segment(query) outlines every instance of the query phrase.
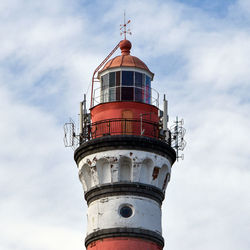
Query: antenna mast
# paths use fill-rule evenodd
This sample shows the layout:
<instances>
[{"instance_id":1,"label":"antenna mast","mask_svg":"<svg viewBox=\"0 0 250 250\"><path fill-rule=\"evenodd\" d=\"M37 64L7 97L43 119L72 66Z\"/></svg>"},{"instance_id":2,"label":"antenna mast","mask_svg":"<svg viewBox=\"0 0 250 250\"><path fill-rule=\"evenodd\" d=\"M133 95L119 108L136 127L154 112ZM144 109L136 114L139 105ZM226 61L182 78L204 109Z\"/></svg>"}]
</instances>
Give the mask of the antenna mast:
<instances>
[{"instance_id":1,"label":"antenna mast","mask_svg":"<svg viewBox=\"0 0 250 250\"><path fill-rule=\"evenodd\" d=\"M171 142L172 146L175 150L176 151L176 155L177 161L180 159L184 160L184 154L179 155L180 152L178 151L183 151L186 145L186 141L184 140L184 136L186 132L185 128L183 126L184 122L183 118L180 122L178 119L178 116L177 116L173 126L171 126Z\"/></svg>"}]
</instances>

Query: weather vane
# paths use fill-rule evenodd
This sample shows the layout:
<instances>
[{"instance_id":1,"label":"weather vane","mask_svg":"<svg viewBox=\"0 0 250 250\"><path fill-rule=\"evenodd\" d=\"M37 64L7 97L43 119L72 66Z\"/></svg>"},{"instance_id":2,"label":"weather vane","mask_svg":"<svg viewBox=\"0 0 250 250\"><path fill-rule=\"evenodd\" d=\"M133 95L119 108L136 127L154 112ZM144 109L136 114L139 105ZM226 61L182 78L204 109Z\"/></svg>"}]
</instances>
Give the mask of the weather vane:
<instances>
[{"instance_id":1,"label":"weather vane","mask_svg":"<svg viewBox=\"0 0 250 250\"><path fill-rule=\"evenodd\" d=\"M126 15L124 10L124 22L123 26L121 23L120 26L120 31L121 31L120 35L124 34L124 38L126 41L126 34L128 34L132 35L131 31L129 30L131 29L127 29L128 24L132 21L128 20L126 23Z\"/></svg>"}]
</instances>

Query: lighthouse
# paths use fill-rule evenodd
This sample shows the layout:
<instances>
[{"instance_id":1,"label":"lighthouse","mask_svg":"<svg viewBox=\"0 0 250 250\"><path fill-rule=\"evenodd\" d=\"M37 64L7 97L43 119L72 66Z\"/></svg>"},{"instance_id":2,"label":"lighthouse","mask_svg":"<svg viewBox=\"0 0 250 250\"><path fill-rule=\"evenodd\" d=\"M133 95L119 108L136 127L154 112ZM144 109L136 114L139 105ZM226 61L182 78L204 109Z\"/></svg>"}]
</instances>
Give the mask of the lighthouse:
<instances>
[{"instance_id":1,"label":"lighthouse","mask_svg":"<svg viewBox=\"0 0 250 250\"><path fill-rule=\"evenodd\" d=\"M168 126L168 105L165 95L162 103L163 109L159 109L159 93L151 86L154 78L154 74L143 61L131 54L132 43L126 37L126 22L123 26L125 34L124 38L98 67L93 74L90 107L88 112L86 106L86 96L80 106L80 130L78 135L75 131L75 125L71 122L65 124L65 129L70 128L70 133L65 133L66 144L75 145L74 158L78 168L80 180L84 190L84 196L88 206L87 213L87 232L85 240L86 249L91 250L162 250L165 244L162 235L162 213L161 209L167 186L170 180L172 164L180 157L176 154L183 144L183 139L180 135L182 130L180 122L177 120L172 133ZM111 57L118 48L120 55Z\"/></svg>"}]
</instances>

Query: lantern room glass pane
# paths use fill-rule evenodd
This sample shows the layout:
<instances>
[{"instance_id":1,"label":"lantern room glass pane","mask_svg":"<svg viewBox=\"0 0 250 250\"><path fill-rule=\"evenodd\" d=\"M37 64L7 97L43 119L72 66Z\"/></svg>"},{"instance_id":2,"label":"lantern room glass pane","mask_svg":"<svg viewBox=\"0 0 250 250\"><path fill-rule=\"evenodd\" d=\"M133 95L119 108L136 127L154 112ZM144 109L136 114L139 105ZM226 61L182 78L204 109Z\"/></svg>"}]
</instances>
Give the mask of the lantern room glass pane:
<instances>
[{"instance_id":1,"label":"lantern room glass pane","mask_svg":"<svg viewBox=\"0 0 250 250\"><path fill-rule=\"evenodd\" d=\"M119 71L117 72L116 73L116 86L120 86L120 71Z\"/></svg>"},{"instance_id":2,"label":"lantern room glass pane","mask_svg":"<svg viewBox=\"0 0 250 250\"><path fill-rule=\"evenodd\" d=\"M142 74L142 88L146 87L145 86L145 83L146 79L145 81L146 75L144 74Z\"/></svg>"},{"instance_id":3,"label":"lantern room glass pane","mask_svg":"<svg viewBox=\"0 0 250 250\"><path fill-rule=\"evenodd\" d=\"M122 71L122 85L127 86L133 86L134 84L134 78L133 80L134 76L133 78L134 72L132 71Z\"/></svg>"},{"instance_id":4,"label":"lantern room glass pane","mask_svg":"<svg viewBox=\"0 0 250 250\"><path fill-rule=\"evenodd\" d=\"M108 88L109 84L108 79L109 81L109 74L105 74L107 75L102 76L101 81L101 89L103 90L107 88Z\"/></svg>"},{"instance_id":5,"label":"lantern room glass pane","mask_svg":"<svg viewBox=\"0 0 250 250\"><path fill-rule=\"evenodd\" d=\"M101 101L102 103L110 101L109 100L109 89L108 88L104 90L101 92Z\"/></svg>"},{"instance_id":6,"label":"lantern room glass pane","mask_svg":"<svg viewBox=\"0 0 250 250\"><path fill-rule=\"evenodd\" d=\"M116 100L116 88L114 87L110 88L109 89L109 102L117 101Z\"/></svg>"},{"instance_id":7,"label":"lantern room glass pane","mask_svg":"<svg viewBox=\"0 0 250 250\"><path fill-rule=\"evenodd\" d=\"M146 103L150 104L151 102L151 81L150 77L146 76Z\"/></svg>"},{"instance_id":8,"label":"lantern room glass pane","mask_svg":"<svg viewBox=\"0 0 250 250\"><path fill-rule=\"evenodd\" d=\"M143 102L142 89L140 88L135 88L135 101L139 102Z\"/></svg>"},{"instance_id":9,"label":"lantern room glass pane","mask_svg":"<svg viewBox=\"0 0 250 250\"><path fill-rule=\"evenodd\" d=\"M121 73L122 72L118 71L116 73L116 101L120 101L121 99L121 94L120 91L121 93L121 88L119 87L120 85L120 81Z\"/></svg>"},{"instance_id":10,"label":"lantern room glass pane","mask_svg":"<svg viewBox=\"0 0 250 250\"><path fill-rule=\"evenodd\" d=\"M109 87L114 87L115 85L115 72L111 72L109 75Z\"/></svg>"},{"instance_id":11,"label":"lantern room glass pane","mask_svg":"<svg viewBox=\"0 0 250 250\"><path fill-rule=\"evenodd\" d=\"M132 101L134 98L134 88L132 87L122 87L122 96L121 101Z\"/></svg>"},{"instance_id":12,"label":"lantern room glass pane","mask_svg":"<svg viewBox=\"0 0 250 250\"><path fill-rule=\"evenodd\" d=\"M138 87L142 87L142 81L143 77L142 79L142 73L135 72L135 86Z\"/></svg>"},{"instance_id":13,"label":"lantern room glass pane","mask_svg":"<svg viewBox=\"0 0 250 250\"><path fill-rule=\"evenodd\" d=\"M144 74L142 74L142 102L145 102L145 81L146 75Z\"/></svg>"}]
</instances>

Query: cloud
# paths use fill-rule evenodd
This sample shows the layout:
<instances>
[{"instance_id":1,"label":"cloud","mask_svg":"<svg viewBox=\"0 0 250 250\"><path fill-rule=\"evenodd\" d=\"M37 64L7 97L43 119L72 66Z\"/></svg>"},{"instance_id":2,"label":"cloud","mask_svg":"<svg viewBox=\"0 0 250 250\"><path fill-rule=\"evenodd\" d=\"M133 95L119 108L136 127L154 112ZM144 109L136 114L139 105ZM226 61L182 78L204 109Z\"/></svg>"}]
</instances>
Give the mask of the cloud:
<instances>
[{"instance_id":1,"label":"cloud","mask_svg":"<svg viewBox=\"0 0 250 250\"><path fill-rule=\"evenodd\" d=\"M37 109L14 100L10 93L1 87L1 128L0 132L2 144L0 156L1 160L0 180L1 186L1 198L2 202L0 210L1 216L1 225L3 233L0 239L0 245L8 247L7 249L12 249L16 243L22 249L43 249L46 243L46 249L52 249L55 244L53 238L50 233L59 238L67 231L73 238L78 236L78 241L73 244L83 244L76 230L81 231L81 227L77 227L77 222L74 226L74 221L82 221L81 214L75 214L75 209L77 206L80 212L83 207L81 203L82 191L77 181L77 171L74 171L70 152L66 153L63 147L61 130L54 117ZM65 200L65 196L72 196L71 201ZM68 185L72 187L68 191L63 189ZM77 192L79 197L74 196ZM73 241L70 236L68 240ZM45 241L41 238L47 237ZM64 244L65 250L67 245ZM40 236L40 240L36 239Z\"/></svg>"}]
</instances>

